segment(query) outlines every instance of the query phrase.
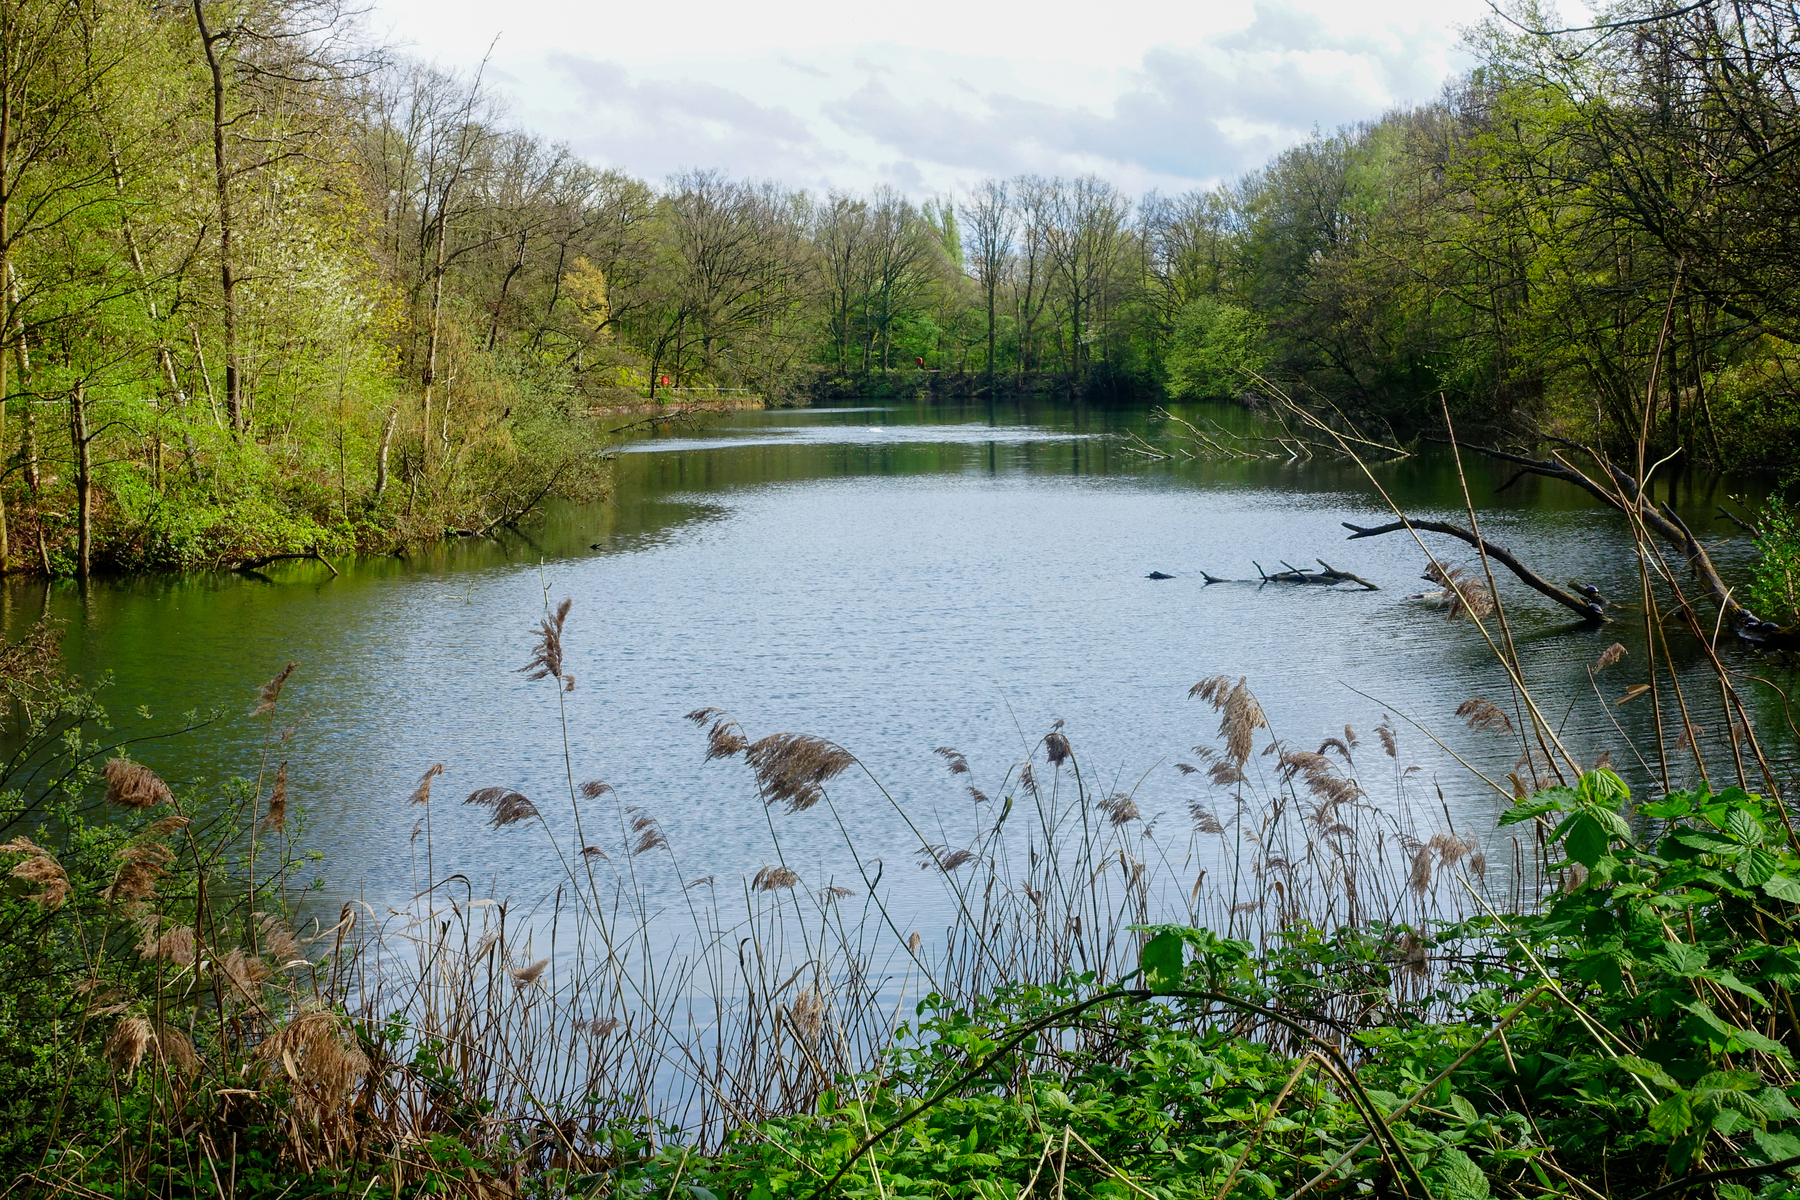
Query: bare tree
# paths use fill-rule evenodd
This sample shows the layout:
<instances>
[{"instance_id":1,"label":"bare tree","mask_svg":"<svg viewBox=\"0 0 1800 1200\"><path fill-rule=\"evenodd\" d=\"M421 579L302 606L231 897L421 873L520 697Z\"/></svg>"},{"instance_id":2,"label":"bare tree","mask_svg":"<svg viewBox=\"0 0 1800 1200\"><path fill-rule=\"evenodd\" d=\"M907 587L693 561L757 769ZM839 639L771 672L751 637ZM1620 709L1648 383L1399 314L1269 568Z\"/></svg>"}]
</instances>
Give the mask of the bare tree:
<instances>
[{"instance_id":1,"label":"bare tree","mask_svg":"<svg viewBox=\"0 0 1800 1200\"><path fill-rule=\"evenodd\" d=\"M997 299L999 291L1012 269L1018 220L1010 201L1005 181L989 179L976 189L970 201L961 208L971 236L971 268L986 300L987 393L994 395L997 358Z\"/></svg>"}]
</instances>

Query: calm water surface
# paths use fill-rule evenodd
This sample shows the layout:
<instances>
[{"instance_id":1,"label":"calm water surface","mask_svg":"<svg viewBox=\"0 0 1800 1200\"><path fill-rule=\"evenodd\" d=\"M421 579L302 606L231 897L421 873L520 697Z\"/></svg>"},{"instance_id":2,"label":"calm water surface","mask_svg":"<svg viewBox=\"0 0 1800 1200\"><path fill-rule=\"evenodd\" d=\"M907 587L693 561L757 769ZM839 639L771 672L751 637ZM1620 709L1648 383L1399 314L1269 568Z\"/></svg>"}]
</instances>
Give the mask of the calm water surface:
<instances>
[{"instance_id":1,"label":"calm water surface","mask_svg":"<svg viewBox=\"0 0 1800 1200\"><path fill-rule=\"evenodd\" d=\"M283 701L292 794L331 891L401 908L425 878L419 810L404 803L422 770L442 761L431 842L436 875L462 871L482 890L528 898L552 893L562 872L535 829L487 830L480 811L453 803L476 786L509 785L537 798L554 826L567 825L563 718L577 781L598 778L663 824L686 880L710 874L729 887L772 860L771 825L810 884L848 878L838 830L823 812L766 815L739 762L702 764L704 741L682 715L703 705L728 709L752 736L787 730L821 734L851 749L933 838L966 839L976 814L933 748L958 747L989 787L1059 718L1100 789L1131 790L1178 856L1197 783L1173 766L1214 735L1218 719L1186 690L1208 674L1248 675L1280 737L1310 746L1350 724L1367 736L1385 713L1414 718L1491 775L1511 770L1517 746L1461 727L1452 710L1471 694L1505 700L1504 679L1474 627L1410 603L1424 559L1405 534L1347 543L1340 522L1380 523L1388 514L1356 468L1335 463L1151 463L1123 435L1164 436L1144 412L920 404L735 414L628 445L615 459L615 496L601 505L555 507L522 533L342 566L339 579L310 563L269 570L266 580L223 574L16 587L3 592L11 631L47 607L68 620L68 657L83 674L114 673L108 706L121 715L145 704L162 724L189 710L222 712L220 721L176 743L142 747L141 756L173 779L254 773L263 728L244 714L258 685L291 660L300 663ZM1616 639L1634 654L1601 679L1609 701L1643 675L1640 631L1629 619L1591 630L1505 577L1501 583L1541 694L1577 753L1632 761L1610 719L1640 733L1651 720L1647 700L1622 708L1596 703L1583 668ZM1637 588L1622 523L1571 489L1529 478L1496 495L1503 476L1469 463L1486 533L1554 579L1582 578L1619 597ZM1414 794L1466 831L1489 828L1501 802L1426 738L1401 723L1401 762L1421 765ZM912 879L914 842L869 780L848 776L833 793L863 851ZM1417 516L1460 517L1461 495L1450 459L1434 453L1376 469L1385 487ZM565 660L578 685L566 696L520 675L547 590L552 602L571 597ZM1201 571L1236 578L1319 558L1379 583L1383 591L1202 584ZM1727 485L1701 480L1676 487L1676 506L1707 530ZM610 798L586 807L588 839L617 848L619 820ZM638 858L649 887L672 895L677 882L665 856ZM1747 539L1720 532L1716 554L1729 575L1748 559ZM1371 781L1393 778L1370 736L1358 759ZM920 916L933 915L942 890L919 887ZM1698 653L1675 638L1701 697ZM1774 666L1735 645L1728 653L1759 672Z\"/></svg>"}]
</instances>

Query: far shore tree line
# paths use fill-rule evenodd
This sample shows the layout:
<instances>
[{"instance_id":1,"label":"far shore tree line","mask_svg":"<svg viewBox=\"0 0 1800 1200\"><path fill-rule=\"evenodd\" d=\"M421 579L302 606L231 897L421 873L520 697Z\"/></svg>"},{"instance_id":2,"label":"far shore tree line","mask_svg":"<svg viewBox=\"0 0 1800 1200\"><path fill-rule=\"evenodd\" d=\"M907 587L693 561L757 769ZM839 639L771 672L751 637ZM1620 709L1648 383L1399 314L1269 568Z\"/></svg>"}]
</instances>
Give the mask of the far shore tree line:
<instances>
[{"instance_id":1,"label":"far shore tree line","mask_svg":"<svg viewBox=\"0 0 1800 1200\"><path fill-rule=\"evenodd\" d=\"M268 554L378 546L492 527L552 491L596 487L591 410L741 393L779 404L830 395L1059 395L1090 404L1240 396L1265 379L1402 434L1426 426L1442 395L1465 425L1626 445L1638 435L1646 387L1655 386L1650 445L1693 466L1794 470L1800 438L1800 127L1795 10L1772 0L1669 6L1629 0L1594 27L1554 31L1526 8L1470 34L1479 65L1431 103L1305 141L1245 177L1185 194L1130 197L1102 178L1017 177L919 203L890 188L819 195L700 169L650 184L510 125L478 73L451 73L372 48L340 0L0 1L0 570L54 574L235 562Z\"/></svg>"}]
</instances>

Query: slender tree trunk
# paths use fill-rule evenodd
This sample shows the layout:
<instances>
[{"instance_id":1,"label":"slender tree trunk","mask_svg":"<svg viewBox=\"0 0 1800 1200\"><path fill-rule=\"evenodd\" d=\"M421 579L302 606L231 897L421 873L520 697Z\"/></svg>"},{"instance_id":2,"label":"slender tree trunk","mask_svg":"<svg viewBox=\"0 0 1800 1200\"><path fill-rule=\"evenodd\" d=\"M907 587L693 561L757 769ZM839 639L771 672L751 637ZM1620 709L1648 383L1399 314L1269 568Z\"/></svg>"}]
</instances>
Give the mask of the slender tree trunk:
<instances>
[{"instance_id":1,"label":"slender tree trunk","mask_svg":"<svg viewBox=\"0 0 1800 1200\"><path fill-rule=\"evenodd\" d=\"M995 389L996 365L996 281L990 268L987 283L987 389L990 400L994 397Z\"/></svg>"},{"instance_id":2,"label":"slender tree trunk","mask_svg":"<svg viewBox=\"0 0 1800 1200\"><path fill-rule=\"evenodd\" d=\"M431 316L428 338L426 362L422 375L423 393L422 399L421 470L429 470L429 447L432 437L432 404L441 327L442 297L449 194L447 189L440 201L437 225Z\"/></svg>"},{"instance_id":3,"label":"slender tree trunk","mask_svg":"<svg viewBox=\"0 0 1800 1200\"><path fill-rule=\"evenodd\" d=\"M391 408L383 426L378 450L374 496L379 500L387 489L389 478L389 456L392 438L400 410L396 405Z\"/></svg>"},{"instance_id":4,"label":"slender tree trunk","mask_svg":"<svg viewBox=\"0 0 1800 1200\"><path fill-rule=\"evenodd\" d=\"M6 269L7 301L11 315L14 364L17 368L17 384L22 390L27 388L30 375L30 357L19 296L16 272L9 262ZM41 484L36 426L35 406L30 395L23 395L21 456L25 481L35 500Z\"/></svg>"},{"instance_id":5,"label":"slender tree trunk","mask_svg":"<svg viewBox=\"0 0 1800 1200\"><path fill-rule=\"evenodd\" d=\"M227 410L234 434L243 434L247 425L242 396L237 340L237 302L232 258L234 230L230 197L230 177L226 157L225 81L216 43L230 35L225 32L213 33L207 24L203 0L191 1L211 77L213 104L212 123L215 179L219 224L220 275L222 290L222 315L225 350L225 385Z\"/></svg>"},{"instance_id":6,"label":"slender tree trunk","mask_svg":"<svg viewBox=\"0 0 1800 1200\"><path fill-rule=\"evenodd\" d=\"M70 397L70 435L74 459L78 514L77 535L77 575L85 580L90 574L92 509L91 444L85 402L85 383L78 383Z\"/></svg>"}]
</instances>

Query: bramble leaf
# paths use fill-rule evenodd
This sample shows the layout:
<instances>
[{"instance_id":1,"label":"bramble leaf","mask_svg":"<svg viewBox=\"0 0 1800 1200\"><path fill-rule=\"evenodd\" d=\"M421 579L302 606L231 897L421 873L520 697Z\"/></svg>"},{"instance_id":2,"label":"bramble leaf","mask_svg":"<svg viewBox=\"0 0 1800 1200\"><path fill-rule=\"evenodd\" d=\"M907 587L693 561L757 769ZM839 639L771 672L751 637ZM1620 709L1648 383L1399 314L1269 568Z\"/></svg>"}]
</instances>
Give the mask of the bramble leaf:
<instances>
[{"instance_id":1,"label":"bramble leaf","mask_svg":"<svg viewBox=\"0 0 1800 1200\"><path fill-rule=\"evenodd\" d=\"M1145 986L1155 994L1166 994L1180 989L1183 974L1185 939L1178 933L1170 929L1158 933L1147 942L1140 955L1140 965Z\"/></svg>"},{"instance_id":2,"label":"bramble leaf","mask_svg":"<svg viewBox=\"0 0 1800 1200\"><path fill-rule=\"evenodd\" d=\"M1776 873L1763 883L1763 890L1773 898L1793 903L1800 903L1800 882L1786 875Z\"/></svg>"},{"instance_id":3,"label":"bramble leaf","mask_svg":"<svg viewBox=\"0 0 1800 1200\"><path fill-rule=\"evenodd\" d=\"M1677 1092L1658 1103L1648 1114L1648 1124L1651 1130L1662 1136L1672 1138L1686 1132L1693 1125L1693 1114L1690 1099L1685 1093Z\"/></svg>"}]
</instances>

